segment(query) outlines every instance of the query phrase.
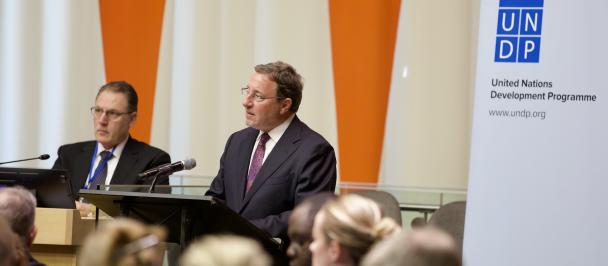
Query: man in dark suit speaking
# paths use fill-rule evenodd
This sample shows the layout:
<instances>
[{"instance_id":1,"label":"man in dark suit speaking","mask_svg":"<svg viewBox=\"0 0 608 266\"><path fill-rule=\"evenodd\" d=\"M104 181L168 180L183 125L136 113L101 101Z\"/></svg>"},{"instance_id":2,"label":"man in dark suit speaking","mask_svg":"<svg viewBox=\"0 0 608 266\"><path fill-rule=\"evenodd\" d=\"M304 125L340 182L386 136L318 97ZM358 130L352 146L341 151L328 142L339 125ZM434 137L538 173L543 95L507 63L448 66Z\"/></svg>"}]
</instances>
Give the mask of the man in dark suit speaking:
<instances>
[{"instance_id":1,"label":"man in dark suit speaking","mask_svg":"<svg viewBox=\"0 0 608 266\"><path fill-rule=\"evenodd\" d=\"M76 143L61 146L58 150L58 157L52 169L67 169L72 177L72 189L94 189L97 185L120 184L142 184L151 183L151 180L142 180L137 177L138 173L163 164L170 163L170 157L166 152L134 139L130 137L129 130L135 123L137 116L138 97L134 89L129 83L122 81L117 81L106 84L100 88L95 100L95 106L91 107L96 140ZM158 180L158 184L168 184L168 176Z\"/></svg>"},{"instance_id":2,"label":"man in dark suit speaking","mask_svg":"<svg viewBox=\"0 0 608 266\"><path fill-rule=\"evenodd\" d=\"M287 228L289 216L293 208L307 196L322 191L334 191L336 183L336 160L333 147L320 135L301 122L296 115L302 96L302 78L291 65L281 62L257 65L246 87L241 89L244 96L242 104L245 109L245 120L248 127L231 135L228 140L221 158L219 171L206 194L224 200L227 206L273 236L287 241Z\"/></svg>"}]
</instances>

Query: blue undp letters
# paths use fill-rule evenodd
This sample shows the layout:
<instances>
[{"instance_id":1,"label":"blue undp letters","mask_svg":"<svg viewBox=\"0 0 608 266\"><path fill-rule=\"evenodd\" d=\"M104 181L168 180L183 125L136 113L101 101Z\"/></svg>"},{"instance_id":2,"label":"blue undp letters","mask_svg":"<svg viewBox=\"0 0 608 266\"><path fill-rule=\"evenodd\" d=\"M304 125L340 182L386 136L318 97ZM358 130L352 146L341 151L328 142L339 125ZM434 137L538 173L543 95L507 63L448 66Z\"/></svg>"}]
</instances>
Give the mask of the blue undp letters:
<instances>
[{"instance_id":1,"label":"blue undp letters","mask_svg":"<svg viewBox=\"0 0 608 266\"><path fill-rule=\"evenodd\" d=\"M544 0L500 0L499 4L495 53L494 62L524 63L539 63L543 10Z\"/></svg>"}]
</instances>

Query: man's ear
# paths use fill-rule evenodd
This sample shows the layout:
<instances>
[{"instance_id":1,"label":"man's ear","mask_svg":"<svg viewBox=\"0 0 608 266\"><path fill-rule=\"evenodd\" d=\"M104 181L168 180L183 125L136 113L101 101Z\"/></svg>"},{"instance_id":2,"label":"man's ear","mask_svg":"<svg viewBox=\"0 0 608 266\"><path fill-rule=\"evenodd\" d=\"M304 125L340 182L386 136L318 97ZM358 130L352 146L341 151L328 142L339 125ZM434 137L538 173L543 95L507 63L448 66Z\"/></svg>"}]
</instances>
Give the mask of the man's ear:
<instances>
[{"instance_id":1,"label":"man's ear","mask_svg":"<svg viewBox=\"0 0 608 266\"><path fill-rule=\"evenodd\" d=\"M134 112L130 114L131 121L129 123L129 128L132 128L134 126L137 119L137 112Z\"/></svg>"},{"instance_id":2,"label":"man's ear","mask_svg":"<svg viewBox=\"0 0 608 266\"><path fill-rule=\"evenodd\" d=\"M31 247L35 238L37 234L37 229L36 225L32 225L32 226L28 234L28 244L27 242L28 247Z\"/></svg>"},{"instance_id":3,"label":"man's ear","mask_svg":"<svg viewBox=\"0 0 608 266\"><path fill-rule=\"evenodd\" d=\"M342 255L342 254L344 251L342 247L338 242L334 240L329 240L331 241L329 244L329 257L332 262L336 262L339 261L339 260Z\"/></svg>"},{"instance_id":4,"label":"man's ear","mask_svg":"<svg viewBox=\"0 0 608 266\"><path fill-rule=\"evenodd\" d=\"M288 113L292 105L292 99L290 98L286 98L281 101L281 108L280 113L283 114Z\"/></svg>"}]
</instances>

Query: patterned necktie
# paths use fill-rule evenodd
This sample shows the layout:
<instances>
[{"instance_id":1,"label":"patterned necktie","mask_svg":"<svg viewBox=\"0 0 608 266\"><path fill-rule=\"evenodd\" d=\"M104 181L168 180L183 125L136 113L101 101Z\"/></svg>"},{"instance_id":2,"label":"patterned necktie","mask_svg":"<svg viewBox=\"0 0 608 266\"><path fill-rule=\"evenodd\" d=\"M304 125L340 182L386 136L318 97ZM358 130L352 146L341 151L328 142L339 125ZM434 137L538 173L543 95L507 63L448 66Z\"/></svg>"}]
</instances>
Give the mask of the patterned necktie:
<instances>
[{"instance_id":1,"label":"patterned necktie","mask_svg":"<svg viewBox=\"0 0 608 266\"><path fill-rule=\"evenodd\" d=\"M266 142L271 138L267 133L263 133L260 138L258 145L254 153L253 158L251 162L251 166L248 173L246 191L247 192L249 191L258 173L262 166L265 152L265 146Z\"/></svg>"},{"instance_id":2,"label":"patterned necktie","mask_svg":"<svg viewBox=\"0 0 608 266\"><path fill-rule=\"evenodd\" d=\"M101 152L99 156L100 156L101 160L98 166L96 167L98 168L102 167L102 170L89 187L89 189L97 189L97 185L105 185L105 183L107 175L107 161L109 161L113 156L113 154L110 155L109 158L105 159L107 155L111 153L111 152L106 150ZM94 173L98 171L96 169Z\"/></svg>"}]
</instances>

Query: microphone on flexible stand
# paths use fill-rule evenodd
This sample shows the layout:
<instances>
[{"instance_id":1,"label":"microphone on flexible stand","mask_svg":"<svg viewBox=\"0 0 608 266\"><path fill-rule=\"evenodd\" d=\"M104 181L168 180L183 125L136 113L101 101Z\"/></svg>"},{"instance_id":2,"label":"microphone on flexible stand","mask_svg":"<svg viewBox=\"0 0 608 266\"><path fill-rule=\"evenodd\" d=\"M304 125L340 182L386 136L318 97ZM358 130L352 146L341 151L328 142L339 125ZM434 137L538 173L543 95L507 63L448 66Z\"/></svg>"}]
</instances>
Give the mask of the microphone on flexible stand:
<instances>
[{"instance_id":1,"label":"microphone on flexible stand","mask_svg":"<svg viewBox=\"0 0 608 266\"><path fill-rule=\"evenodd\" d=\"M0 165L12 163L25 161L34 160L46 160L50 158L50 155L48 154L43 154L37 157L28 158L24 159L17 160L4 162L0 162Z\"/></svg>"},{"instance_id":2,"label":"microphone on flexible stand","mask_svg":"<svg viewBox=\"0 0 608 266\"><path fill-rule=\"evenodd\" d=\"M157 180L160 175L169 175L175 172L185 170L189 170L195 167L196 163L195 159L192 158L176 162L174 163L161 165L145 171L137 175L141 178L148 177L154 175L154 178L148 192L150 193L154 190Z\"/></svg>"}]
</instances>

